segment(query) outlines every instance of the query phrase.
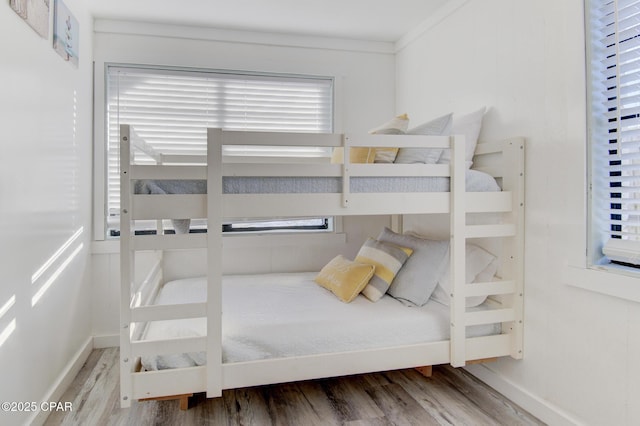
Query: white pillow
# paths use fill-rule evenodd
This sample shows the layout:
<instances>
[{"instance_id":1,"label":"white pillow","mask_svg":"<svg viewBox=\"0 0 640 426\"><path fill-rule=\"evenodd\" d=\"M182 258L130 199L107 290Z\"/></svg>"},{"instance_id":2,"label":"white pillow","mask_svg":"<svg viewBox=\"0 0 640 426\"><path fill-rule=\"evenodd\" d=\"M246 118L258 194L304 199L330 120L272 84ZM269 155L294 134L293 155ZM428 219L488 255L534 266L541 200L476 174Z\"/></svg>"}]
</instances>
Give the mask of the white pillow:
<instances>
[{"instance_id":1,"label":"white pillow","mask_svg":"<svg viewBox=\"0 0 640 426\"><path fill-rule=\"evenodd\" d=\"M429 148L401 148L398 153L394 163L405 164L419 163L430 164L436 164L442 153L443 149ZM453 113L449 113L409 130L406 134L419 135L431 135L438 136L449 135L451 131Z\"/></svg>"},{"instance_id":2,"label":"white pillow","mask_svg":"<svg viewBox=\"0 0 640 426\"><path fill-rule=\"evenodd\" d=\"M492 281L495 274L497 272L498 262L495 256L478 246L473 244L466 244L466 267L465 282L471 285L474 281L481 282L487 282ZM444 271L436 287L431 296L431 298L445 305L449 306L451 289L450 278L449 253L447 253L445 260L447 259ZM474 296L466 298L466 306L471 307L481 305L485 300L487 296Z\"/></svg>"},{"instance_id":3,"label":"white pillow","mask_svg":"<svg viewBox=\"0 0 640 426\"><path fill-rule=\"evenodd\" d=\"M471 113L464 115L454 115L451 131L451 135L464 135L466 144L465 149L465 157L467 168L471 167L479 135L481 130L483 117L487 108L483 106L483 107ZM449 164L451 159L451 154L450 149L444 149L437 164Z\"/></svg>"},{"instance_id":4,"label":"white pillow","mask_svg":"<svg viewBox=\"0 0 640 426\"><path fill-rule=\"evenodd\" d=\"M405 134L408 128L409 122L409 118L406 113L395 117L382 125L370 130L369 134ZM375 152L374 163L393 163L398 152L398 148L376 148Z\"/></svg>"},{"instance_id":5,"label":"white pillow","mask_svg":"<svg viewBox=\"0 0 640 426\"><path fill-rule=\"evenodd\" d=\"M402 134L407 131L409 122L409 118L407 114L399 115L395 117L381 125L369 131L370 134Z\"/></svg>"}]
</instances>

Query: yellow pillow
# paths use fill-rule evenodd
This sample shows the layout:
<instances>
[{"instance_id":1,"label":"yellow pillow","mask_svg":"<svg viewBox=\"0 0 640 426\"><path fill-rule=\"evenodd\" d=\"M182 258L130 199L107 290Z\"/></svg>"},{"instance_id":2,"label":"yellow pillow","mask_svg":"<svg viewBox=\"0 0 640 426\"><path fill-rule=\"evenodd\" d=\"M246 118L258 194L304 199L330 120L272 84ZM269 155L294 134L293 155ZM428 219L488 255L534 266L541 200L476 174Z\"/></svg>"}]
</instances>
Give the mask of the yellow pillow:
<instances>
[{"instance_id":1,"label":"yellow pillow","mask_svg":"<svg viewBox=\"0 0 640 426\"><path fill-rule=\"evenodd\" d=\"M356 147L350 149L350 163L373 163L375 158L375 150L367 147ZM338 147L334 149L332 155L331 163L336 164L342 164L344 160L344 148Z\"/></svg>"},{"instance_id":2,"label":"yellow pillow","mask_svg":"<svg viewBox=\"0 0 640 426\"><path fill-rule=\"evenodd\" d=\"M351 302L362 290L366 286L373 275L375 270L375 266L368 264L362 264L346 259L342 255L338 255L327 264L322 269L315 279L315 282L334 293L340 300L346 303Z\"/></svg>"}]
</instances>

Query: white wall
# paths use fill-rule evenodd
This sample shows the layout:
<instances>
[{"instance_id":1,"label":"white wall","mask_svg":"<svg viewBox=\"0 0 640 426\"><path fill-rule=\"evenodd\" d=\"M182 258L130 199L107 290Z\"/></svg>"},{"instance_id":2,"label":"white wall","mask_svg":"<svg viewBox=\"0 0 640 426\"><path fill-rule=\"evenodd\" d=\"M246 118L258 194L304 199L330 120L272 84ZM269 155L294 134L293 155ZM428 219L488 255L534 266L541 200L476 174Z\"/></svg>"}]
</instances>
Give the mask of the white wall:
<instances>
[{"instance_id":1,"label":"white wall","mask_svg":"<svg viewBox=\"0 0 640 426\"><path fill-rule=\"evenodd\" d=\"M92 23L81 1L67 0L67 4L80 24L80 63L77 69L60 57L52 48L51 34L46 41L34 31L4 1L0 9L0 50L3 54L0 69L0 113L3 139L0 160L0 258L2 275L0 293L0 401L44 402L58 396L56 386L78 353L86 349L91 335L90 288L88 276L91 222L92 82ZM0 412L0 424L24 424L36 413L12 413ZM39 276L33 276L76 232L78 236ZM48 288L34 305L32 299L42 288Z\"/></svg>"},{"instance_id":2,"label":"white wall","mask_svg":"<svg viewBox=\"0 0 640 426\"><path fill-rule=\"evenodd\" d=\"M272 34L234 33L209 29L161 26L151 24L108 21L97 21L95 36L96 82L99 91L96 95L98 105L96 123L100 120L103 113L100 109L103 83L100 75L106 62L121 63L167 65L172 66L334 76L336 80L336 132L364 132L390 119L395 113L395 59L392 45L381 43L358 43L349 41L302 38ZM226 244L224 261L225 273L243 273L278 271L301 271L318 270L338 253L353 257L367 236L376 236L382 227L389 224L389 217L352 218L344 220L345 236L339 236L328 243L323 237L320 242L309 236L279 239L274 242L267 237L250 242ZM99 337L118 334L119 261L115 250L106 243L96 243L93 259L94 307L93 333ZM172 268L166 272L168 278L205 273L203 253L175 253L172 258L178 257L181 268ZM102 137L99 129L96 138Z\"/></svg>"},{"instance_id":3,"label":"white wall","mask_svg":"<svg viewBox=\"0 0 640 426\"><path fill-rule=\"evenodd\" d=\"M450 111L465 113L485 104L492 108L486 117L482 135L491 139L518 135L527 136L526 168L525 359L521 361L506 360L472 370L551 424L574 422L597 425L610 424L640 424L640 304L568 286L578 279L570 265L584 267L586 225L585 194L586 119L583 2L579 0L556 1L470 0L446 19L413 40L405 40L397 56L397 109L408 112L418 121ZM584 270L579 279L597 282L599 276ZM614 274L604 278L612 284L620 279Z\"/></svg>"}]
</instances>

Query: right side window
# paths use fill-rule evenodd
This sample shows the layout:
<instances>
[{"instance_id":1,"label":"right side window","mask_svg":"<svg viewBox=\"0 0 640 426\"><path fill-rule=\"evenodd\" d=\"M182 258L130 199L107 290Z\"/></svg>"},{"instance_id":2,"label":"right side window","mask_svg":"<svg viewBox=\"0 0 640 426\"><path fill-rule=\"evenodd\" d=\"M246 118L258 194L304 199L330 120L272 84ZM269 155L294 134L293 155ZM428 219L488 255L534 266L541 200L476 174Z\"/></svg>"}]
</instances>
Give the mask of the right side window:
<instances>
[{"instance_id":1,"label":"right side window","mask_svg":"<svg viewBox=\"0 0 640 426\"><path fill-rule=\"evenodd\" d=\"M589 124L590 225L589 260L592 265L600 265L612 262L635 267L640 266L640 1L630 0L586 0L586 9Z\"/></svg>"}]
</instances>

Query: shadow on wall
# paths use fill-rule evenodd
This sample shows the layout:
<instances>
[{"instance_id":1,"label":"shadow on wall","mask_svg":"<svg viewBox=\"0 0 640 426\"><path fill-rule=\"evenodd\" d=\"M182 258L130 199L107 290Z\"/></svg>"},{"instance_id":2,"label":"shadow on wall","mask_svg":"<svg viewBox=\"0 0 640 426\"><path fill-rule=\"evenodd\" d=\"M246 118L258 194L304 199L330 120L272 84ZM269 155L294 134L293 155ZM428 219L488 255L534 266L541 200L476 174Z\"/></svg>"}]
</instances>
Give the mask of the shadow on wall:
<instances>
[{"instance_id":1,"label":"shadow on wall","mask_svg":"<svg viewBox=\"0 0 640 426\"><path fill-rule=\"evenodd\" d=\"M84 247L84 243L81 242L81 237L84 232L84 227L81 227L69 238L36 270L31 277L32 290L31 307L35 307L42 298L74 260ZM0 307L0 349L16 330L17 319L15 315L16 295L12 294Z\"/></svg>"}]
</instances>

